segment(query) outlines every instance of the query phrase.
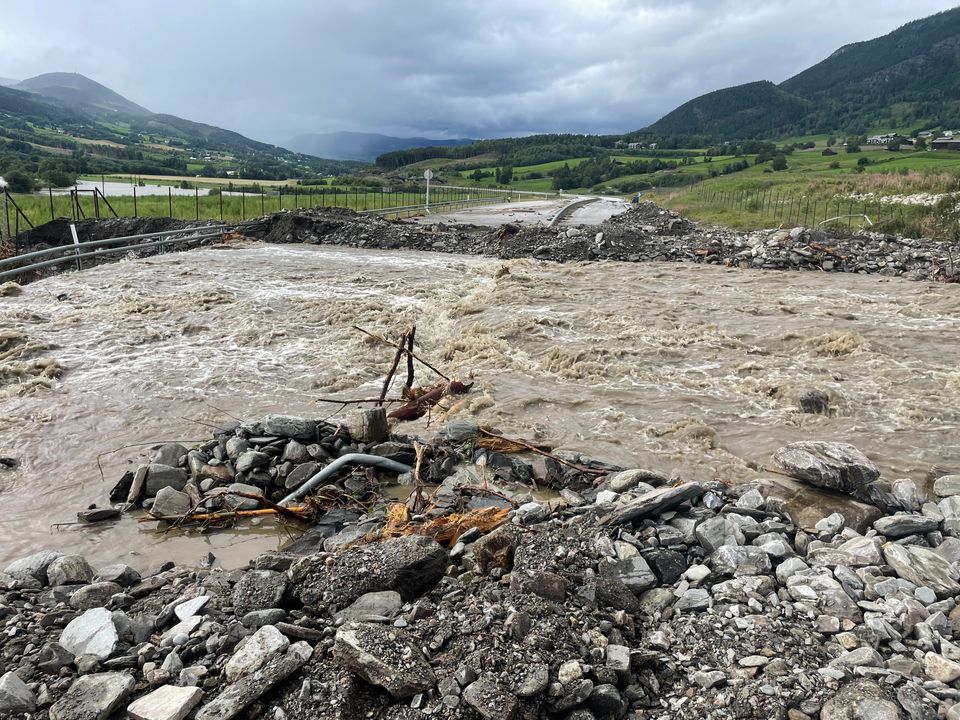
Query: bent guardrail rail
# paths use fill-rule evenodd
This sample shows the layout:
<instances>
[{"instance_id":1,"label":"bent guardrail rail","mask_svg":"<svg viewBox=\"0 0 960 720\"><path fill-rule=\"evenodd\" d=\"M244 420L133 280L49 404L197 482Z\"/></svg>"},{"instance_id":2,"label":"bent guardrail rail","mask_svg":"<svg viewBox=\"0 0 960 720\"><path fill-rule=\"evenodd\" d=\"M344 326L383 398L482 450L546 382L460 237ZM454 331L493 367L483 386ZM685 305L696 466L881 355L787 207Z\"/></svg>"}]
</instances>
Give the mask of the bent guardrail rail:
<instances>
[{"instance_id":1,"label":"bent guardrail rail","mask_svg":"<svg viewBox=\"0 0 960 720\"><path fill-rule=\"evenodd\" d=\"M82 242L75 242L71 244L16 255L0 260L0 280L16 277L36 270L76 261L78 270L83 270L83 260L87 258L95 258L118 253L155 247L162 249L167 245L175 243L193 243L219 236L228 231L228 225L204 225L202 226ZM29 260L38 260L25 265L20 264ZM60 254L50 259L41 259ZM4 270L13 266L19 266Z\"/></svg>"}]
</instances>

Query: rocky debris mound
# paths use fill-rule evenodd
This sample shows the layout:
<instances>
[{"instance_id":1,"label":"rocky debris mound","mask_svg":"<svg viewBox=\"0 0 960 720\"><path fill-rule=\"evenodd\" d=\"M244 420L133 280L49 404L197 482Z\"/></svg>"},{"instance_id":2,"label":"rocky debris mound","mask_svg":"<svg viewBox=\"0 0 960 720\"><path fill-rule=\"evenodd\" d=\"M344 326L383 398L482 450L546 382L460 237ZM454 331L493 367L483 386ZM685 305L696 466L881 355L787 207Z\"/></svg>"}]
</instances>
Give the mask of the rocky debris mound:
<instances>
[{"instance_id":1,"label":"rocky debris mound","mask_svg":"<svg viewBox=\"0 0 960 720\"><path fill-rule=\"evenodd\" d=\"M652 202L644 201L634 205L631 209L613 216L603 224L610 228L618 228L644 232L649 235L681 235L695 232L698 228L692 221L676 212L662 207Z\"/></svg>"},{"instance_id":2,"label":"rocky debris mound","mask_svg":"<svg viewBox=\"0 0 960 720\"><path fill-rule=\"evenodd\" d=\"M293 547L292 553L303 556L321 548L331 551L365 537L384 517L386 505L380 491L383 483L410 485L419 447L419 476L422 482L440 486L432 493L433 517L485 507L512 508L531 501L530 485L568 490L588 486L595 475L616 467L573 453L564 465L562 451L537 465L482 446L481 427L469 421L454 421L429 442L391 433L364 442L357 439L368 435L361 423L352 431L345 425L295 416L269 415L257 421L231 421L216 429L211 440L191 450L176 442L155 446L146 462L123 476L110 492L110 500L117 505L80 511L77 517L88 522L112 519L124 511L144 509L163 522L234 523L246 513L279 512L277 505L289 497L296 516L317 522ZM375 471L378 459L393 464ZM291 497L298 490L311 500ZM482 472L472 463L483 463Z\"/></svg>"},{"instance_id":3,"label":"rocky debris mound","mask_svg":"<svg viewBox=\"0 0 960 720\"><path fill-rule=\"evenodd\" d=\"M681 215L649 202L644 202L595 226L545 228L506 224L496 229L439 223L429 226L336 208L285 210L241 223L233 229L237 234L271 243L306 243L377 249L402 249L491 256L506 259L529 257L558 261L612 260L630 262L658 261L716 264L739 268L874 273L914 280L958 280L958 273L951 260L951 246L942 242L865 232L850 236L833 236L822 230L802 227L745 232L718 227L700 227ZM192 226L198 223L152 218L83 221L81 237L93 239ZM69 244L71 240L66 220L57 220L18 236L19 247Z\"/></svg>"},{"instance_id":4,"label":"rocky debris mound","mask_svg":"<svg viewBox=\"0 0 960 720\"><path fill-rule=\"evenodd\" d=\"M371 214L360 214L345 208L322 208L309 210L283 211L244 223L240 229L243 234L269 243L295 243L337 245L376 249L405 249L473 254L483 254L483 249L478 232L444 225L425 226L418 223L390 220Z\"/></svg>"},{"instance_id":5,"label":"rocky debris mound","mask_svg":"<svg viewBox=\"0 0 960 720\"><path fill-rule=\"evenodd\" d=\"M472 529L442 544L421 534L355 542L327 550L308 539L298 548L263 555L242 571L160 565L140 573L123 565L95 569L78 556L47 550L10 563L0 573L1 657L0 714L64 718L104 717L125 707L130 717L214 720L243 716L343 718L569 718L602 720L626 718L952 718L960 709L960 484L943 472L930 499L904 479L888 485L854 447L804 443L779 450L777 460L810 494L816 521L761 482L732 487L720 482L669 484L661 474L639 469L601 474L594 483L545 502L528 501L504 514L505 523L490 532ZM898 499L903 509L852 523L836 510L865 504L844 494L874 486ZM389 518L372 512L365 521L372 530L384 527ZM179 452L169 448L160 459L180 461Z\"/></svg>"},{"instance_id":6,"label":"rocky debris mound","mask_svg":"<svg viewBox=\"0 0 960 720\"><path fill-rule=\"evenodd\" d=\"M175 442L156 446L148 462L122 478L110 493L112 502L127 502L127 507L142 507L159 517L180 516L194 510L252 510L262 506L257 497L278 501L297 489L333 460L348 453L363 452L405 460L413 460L413 448L391 444L357 443L346 427L308 418L279 415L269 415L259 420L248 422L230 421L216 430L211 440L191 450ZM366 486L366 480L340 478L347 484L337 489L359 492Z\"/></svg>"}]
</instances>

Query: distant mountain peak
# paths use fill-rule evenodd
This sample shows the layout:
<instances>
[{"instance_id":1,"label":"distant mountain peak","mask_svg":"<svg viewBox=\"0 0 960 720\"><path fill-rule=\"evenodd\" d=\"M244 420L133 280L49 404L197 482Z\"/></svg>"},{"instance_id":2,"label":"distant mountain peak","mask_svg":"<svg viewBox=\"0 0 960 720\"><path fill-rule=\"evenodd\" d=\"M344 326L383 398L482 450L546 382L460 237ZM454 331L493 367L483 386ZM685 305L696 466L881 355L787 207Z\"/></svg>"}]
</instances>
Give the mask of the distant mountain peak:
<instances>
[{"instance_id":1,"label":"distant mountain peak","mask_svg":"<svg viewBox=\"0 0 960 720\"><path fill-rule=\"evenodd\" d=\"M960 7L910 22L879 38L844 45L820 62L777 85L762 81L714 91L688 101L644 130L648 132L679 135L704 134L723 139L745 139L796 134L841 132L862 135L873 127L917 124L952 126L960 123L960 109L955 102L944 102L957 98L960 86Z\"/></svg>"},{"instance_id":2,"label":"distant mountain peak","mask_svg":"<svg viewBox=\"0 0 960 720\"><path fill-rule=\"evenodd\" d=\"M15 88L73 105L79 105L98 110L123 113L136 117L149 116L151 112L103 85L79 73L53 72L39 75L20 82Z\"/></svg>"}]
</instances>

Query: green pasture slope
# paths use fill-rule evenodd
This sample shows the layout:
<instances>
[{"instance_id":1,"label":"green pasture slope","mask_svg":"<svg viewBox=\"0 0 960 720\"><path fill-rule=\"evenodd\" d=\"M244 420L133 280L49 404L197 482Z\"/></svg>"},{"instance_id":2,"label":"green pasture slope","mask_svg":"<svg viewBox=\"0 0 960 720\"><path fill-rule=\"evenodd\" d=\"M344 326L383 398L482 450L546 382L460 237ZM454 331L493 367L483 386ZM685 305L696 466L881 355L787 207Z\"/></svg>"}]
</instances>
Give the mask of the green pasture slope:
<instances>
[{"instance_id":1,"label":"green pasture slope","mask_svg":"<svg viewBox=\"0 0 960 720\"><path fill-rule=\"evenodd\" d=\"M837 215L867 215L869 222L860 217L844 218L847 228L861 226L914 235L933 233L933 207L881 202L881 198L927 193L937 195L960 190L960 152L944 150L930 151L890 151L883 147L863 146L861 152L847 153L840 147L837 155L823 157L821 148L795 152L787 157L787 170L770 172L770 162L739 172L710 179L697 186L662 189L649 193L650 197L695 219L745 229L755 229L800 221L821 222Z\"/></svg>"}]
</instances>

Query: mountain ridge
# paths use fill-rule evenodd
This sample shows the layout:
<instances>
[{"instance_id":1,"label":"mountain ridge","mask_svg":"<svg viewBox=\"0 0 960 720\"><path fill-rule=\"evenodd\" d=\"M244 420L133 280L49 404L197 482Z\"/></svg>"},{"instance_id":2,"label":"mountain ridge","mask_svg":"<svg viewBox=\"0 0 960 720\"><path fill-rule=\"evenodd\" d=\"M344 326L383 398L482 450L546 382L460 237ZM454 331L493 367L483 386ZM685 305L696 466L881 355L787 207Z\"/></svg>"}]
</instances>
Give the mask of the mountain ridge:
<instances>
[{"instance_id":1,"label":"mountain ridge","mask_svg":"<svg viewBox=\"0 0 960 720\"><path fill-rule=\"evenodd\" d=\"M61 155L66 149L81 156L73 165L80 172L90 171L153 174L226 174L229 169L235 176L253 179L279 179L341 173L360 165L314 157L248 138L236 132L167 114L151 112L97 82L76 73L47 73L22 81L16 88L0 87L0 151L24 157L36 154Z\"/></svg>"},{"instance_id":2,"label":"mountain ridge","mask_svg":"<svg viewBox=\"0 0 960 720\"><path fill-rule=\"evenodd\" d=\"M925 122L948 125L960 122L960 11L960 7L910 22L882 36L841 46L826 58L777 85L763 81L715 90L688 101L645 128L640 132L694 134L709 126L726 139L826 132L866 133L871 127ZM743 88L765 83L781 92L755 95L750 106L757 114L767 112L770 118L741 127L738 121L738 99L742 101Z\"/></svg>"},{"instance_id":3,"label":"mountain ridge","mask_svg":"<svg viewBox=\"0 0 960 720\"><path fill-rule=\"evenodd\" d=\"M46 98L69 104L85 106L94 110L103 110L138 117L146 117L154 113L105 86L79 73L52 72L35 76L22 81L13 87L15 89L38 94Z\"/></svg>"}]
</instances>

